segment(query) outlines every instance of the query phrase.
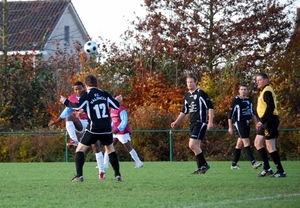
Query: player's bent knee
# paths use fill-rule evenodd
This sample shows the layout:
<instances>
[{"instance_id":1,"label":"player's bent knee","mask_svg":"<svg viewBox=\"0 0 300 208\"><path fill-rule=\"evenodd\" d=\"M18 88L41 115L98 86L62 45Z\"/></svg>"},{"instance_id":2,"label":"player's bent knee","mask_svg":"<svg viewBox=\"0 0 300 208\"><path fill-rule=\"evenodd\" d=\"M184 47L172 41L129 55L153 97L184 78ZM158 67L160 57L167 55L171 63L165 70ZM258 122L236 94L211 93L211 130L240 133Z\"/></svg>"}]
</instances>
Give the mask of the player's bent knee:
<instances>
[{"instance_id":1,"label":"player's bent knee","mask_svg":"<svg viewBox=\"0 0 300 208\"><path fill-rule=\"evenodd\" d=\"M76 149L76 152L86 152L86 150L90 147L81 143L79 143Z\"/></svg>"},{"instance_id":2,"label":"player's bent knee","mask_svg":"<svg viewBox=\"0 0 300 208\"><path fill-rule=\"evenodd\" d=\"M105 153L106 151L109 155L110 153L115 151L115 149L112 143L111 145L107 145L103 146L105 147Z\"/></svg>"}]
</instances>

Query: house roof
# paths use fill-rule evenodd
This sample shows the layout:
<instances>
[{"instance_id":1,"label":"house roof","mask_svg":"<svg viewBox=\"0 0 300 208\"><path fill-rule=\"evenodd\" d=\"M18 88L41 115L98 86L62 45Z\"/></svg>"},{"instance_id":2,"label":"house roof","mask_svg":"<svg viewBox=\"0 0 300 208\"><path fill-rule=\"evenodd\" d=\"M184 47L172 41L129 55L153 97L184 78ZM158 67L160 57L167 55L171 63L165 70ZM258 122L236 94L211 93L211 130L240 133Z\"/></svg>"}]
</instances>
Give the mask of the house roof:
<instances>
[{"instance_id":1,"label":"house roof","mask_svg":"<svg viewBox=\"0 0 300 208\"><path fill-rule=\"evenodd\" d=\"M51 33L59 21L64 12L70 5L78 17L79 22L86 32L84 27L73 5L70 0L50 1L43 1L39 0L37 1L8 1L6 6L7 10L6 18L8 23L6 28L7 40L6 38L7 43L8 51L32 51L36 50L41 49L48 39L50 37ZM3 28L3 24L2 22L3 14L0 17L0 27ZM3 3L0 4L1 13L3 13ZM0 51L2 51L2 44L0 44ZM0 43L2 43L1 39Z\"/></svg>"}]
</instances>

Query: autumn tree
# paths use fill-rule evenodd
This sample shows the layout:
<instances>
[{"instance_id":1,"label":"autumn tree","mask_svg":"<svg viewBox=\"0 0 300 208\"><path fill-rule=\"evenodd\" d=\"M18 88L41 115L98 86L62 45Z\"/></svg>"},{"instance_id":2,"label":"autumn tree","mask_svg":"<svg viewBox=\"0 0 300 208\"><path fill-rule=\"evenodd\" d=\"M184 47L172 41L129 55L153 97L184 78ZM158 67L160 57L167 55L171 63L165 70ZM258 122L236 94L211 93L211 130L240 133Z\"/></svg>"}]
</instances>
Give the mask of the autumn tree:
<instances>
[{"instance_id":1,"label":"autumn tree","mask_svg":"<svg viewBox=\"0 0 300 208\"><path fill-rule=\"evenodd\" d=\"M231 99L234 94L239 83L247 83L252 93L254 89L253 77L257 72L272 68L270 60L274 60L278 54L283 54L289 37L293 28L292 22L287 11L294 12L294 10L288 10L292 4L292 0L282 5L278 0L268 1L261 0L251 1L243 1L227 0L223 1L211 0L191 0L187 1L171 0L156 1L152 0L145 0L145 6L147 13L145 18L138 17L131 23L135 25L135 30L129 30L124 33L122 46L118 47L113 44L109 46L108 58L101 69L105 72L101 77L112 78L110 87L123 90L130 96L141 95L150 80L155 82L155 78L164 77L163 82L173 89L185 89L185 76L186 72L192 72L210 83L210 88L202 85L211 95L215 102L217 113L225 114ZM130 100L134 102L147 103L144 95L139 97ZM139 86L138 94L133 93L134 86ZM138 103L131 104L139 107ZM147 94L152 91L146 90ZM117 83L119 77L121 81Z\"/></svg>"},{"instance_id":2,"label":"autumn tree","mask_svg":"<svg viewBox=\"0 0 300 208\"><path fill-rule=\"evenodd\" d=\"M296 21L295 28L294 32L289 41L288 46L284 54L276 54L277 58L273 62L271 77L271 82L274 83L274 88L277 93L277 98L279 102L279 106L284 115L289 119L292 117L296 118L299 114L300 110L300 96L299 98L300 86L299 82L300 74L300 59L299 61L300 53L300 10L298 7L298 13ZM299 126L299 123L293 123L293 125L290 121L288 125Z\"/></svg>"},{"instance_id":3,"label":"autumn tree","mask_svg":"<svg viewBox=\"0 0 300 208\"><path fill-rule=\"evenodd\" d=\"M191 70L197 74L204 72L208 72L212 77L218 75L228 62L239 67L234 69L233 75L240 74L240 77L245 78L249 72L255 72L257 68L262 69L268 66L268 61L274 58L274 51L279 52L286 47L286 40L290 35L292 24L288 18L289 12L285 11L291 6L292 0L283 5L277 0L270 1L260 0L247 0L243 1L229 0L220 1L216 0L165 0L161 1L151 0L146 0L145 2L148 13L144 19L139 19L135 23L141 37L139 41L148 42L147 50L142 51L148 51L148 57L155 57L162 60L164 56L172 56L172 60L179 60L184 62L179 70L181 74L186 69Z\"/></svg>"}]
</instances>

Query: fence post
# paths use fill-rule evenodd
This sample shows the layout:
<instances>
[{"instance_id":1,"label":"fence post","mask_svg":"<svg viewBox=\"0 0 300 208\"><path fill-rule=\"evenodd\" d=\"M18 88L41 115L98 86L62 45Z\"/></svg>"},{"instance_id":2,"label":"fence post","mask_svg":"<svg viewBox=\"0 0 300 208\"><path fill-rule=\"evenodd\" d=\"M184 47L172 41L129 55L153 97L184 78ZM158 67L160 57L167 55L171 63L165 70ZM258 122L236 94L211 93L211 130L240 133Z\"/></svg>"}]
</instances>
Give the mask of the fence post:
<instances>
[{"instance_id":1,"label":"fence post","mask_svg":"<svg viewBox=\"0 0 300 208\"><path fill-rule=\"evenodd\" d=\"M169 141L170 144L170 161L173 161L173 142L172 131L171 129L169 133L170 135L170 140L169 138L170 142Z\"/></svg>"},{"instance_id":2,"label":"fence post","mask_svg":"<svg viewBox=\"0 0 300 208\"><path fill-rule=\"evenodd\" d=\"M65 138L66 142L65 149L65 158L66 162L69 162L69 156L67 142L68 144L68 134L66 130L65 136L66 134Z\"/></svg>"}]
</instances>

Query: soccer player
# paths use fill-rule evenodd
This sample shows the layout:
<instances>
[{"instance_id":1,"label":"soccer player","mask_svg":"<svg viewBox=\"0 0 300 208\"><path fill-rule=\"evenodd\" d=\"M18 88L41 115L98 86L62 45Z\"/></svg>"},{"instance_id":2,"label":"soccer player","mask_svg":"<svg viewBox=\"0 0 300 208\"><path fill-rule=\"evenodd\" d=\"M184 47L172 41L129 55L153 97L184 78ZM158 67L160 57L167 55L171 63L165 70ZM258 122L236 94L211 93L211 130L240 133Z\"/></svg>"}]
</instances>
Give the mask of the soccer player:
<instances>
[{"instance_id":1,"label":"soccer player","mask_svg":"<svg viewBox=\"0 0 300 208\"><path fill-rule=\"evenodd\" d=\"M105 151L108 153L110 162L114 170L115 177L117 181L122 181L121 175L119 169L119 164L118 157L115 151L113 144L113 139L111 125L111 118L109 112L109 108L119 109L119 102L112 97L109 93L103 90L97 88L97 81L96 77L92 75L88 75L85 79L85 84L86 90L81 96L78 103L73 103L61 95L60 102L69 107L75 109L75 110L84 109L88 117L89 121L88 125L84 132L83 136L76 149L75 161L76 167L76 173L75 177L70 181L75 182L83 182L83 167L85 159L84 155L88 148L99 140L101 144L105 146Z\"/></svg>"},{"instance_id":2,"label":"soccer player","mask_svg":"<svg viewBox=\"0 0 300 208\"><path fill-rule=\"evenodd\" d=\"M55 121L51 120L48 124L49 127L56 124L62 122L60 121L66 120L66 129L70 138L69 142L66 144L69 146L77 146L78 142L77 132L82 134L84 130L88 124L87 116L84 112L83 109L76 111L70 108L66 107L65 108L60 115ZM78 81L73 84L73 88L74 92L68 99L72 102L78 102L78 101L80 97L85 91L83 83L79 81Z\"/></svg>"},{"instance_id":3,"label":"soccer player","mask_svg":"<svg viewBox=\"0 0 300 208\"><path fill-rule=\"evenodd\" d=\"M228 114L228 126L229 124L228 132L233 135L233 126L235 126L239 136L236 143L233 160L232 162L231 169L240 169L240 166L237 164L239 160L241 153L243 146L245 151L251 163L253 168L256 169L262 165L262 163L257 163L254 158L253 153L250 147L250 142L249 138L250 130L250 121L251 117L256 127L257 122L257 118L254 114L252 101L247 97L248 93L248 89L247 86L243 84L239 86L239 94L232 100Z\"/></svg>"},{"instance_id":4,"label":"soccer player","mask_svg":"<svg viewBox=\"0 0 300 208\"><path fill-rule=\"evenodd\" d=\"M189 147L194 153L197 165L197 170L194 171L193 174L205 174L210 167L205 158L201 148L201 142L204 138L207 129L213 129L213 122L214 110L213 105L208 95L202 90L197 87L197 79L195 75L189 74L186 79L186 83L187 85L188 91L185 95L184 100L184 105L182 110L179 115L175 121L171 123L171 127L173 128L182 120L185 115L190 114L190 132Z\"/></svg>"},{"instance_id":5,"label":"soccer player","mask_svg":"<svg viewBox=\"0 0 300 208\"><path fill-rule=\"evenodd\" d=\"M58 123L64 120L66 120L66 129L70 138L69 142L67 144L68 147L73 146L77 146L78 144L77 132L79 133L83 133L88 124L88 118L86 114L83 109L78 110L76 111L71 108L67 107L65 107L65 108L61 114L57 119L53 121L51 120L48 124L49 127ZM99 169L99 179L104 181L105 177L103 155L100 148L100 144L98 141L97 143L92 145L92 148L95 154L96 158L97 165ZM82 82L78 81L73 84L73 88L74 92L68 99L72 102L76 103L78 102L81 95L85 92L84 85Z\"/></svg>"},{"instance_id":6,"label":"soccer player","mask_svg":"<svg viewBox=\"0 0 300 208\"><path fill-rule=\"evenodd\" d=\"M113 142L114 146L120 141L136 163L135 168L139 168L143 167L143 163L138 156L137 152L133 148L131 142L131 138L130 136L132 132L130 127L128 123L128 115L126 110L121 104L119 108L120 109L115 109L111 108L110 110L110 114L112 119L113 137ZM107 153L105 153L104 156L104 167L107 168L108 166L109 158ZM114 98L116 99L120 104L123 99L121 95L118 96Z\"/></svg>"},{"instance_id":7,"label":"soccer player","mask_svg":"<svg viewBox=\"0 0 300 208\"><path fill-rule=\"evenodd\" d=\"M257 88L261 90L258 98L257 107L258 121L256 126L257 134L255 139L254 144L263 162L263 171L257 176L264 177L269 175L277 178L286 177L286 173L283 168L281 162L279 153L276 148L276 140L278 136L278 128L280 121L278 116L277 103L275 92L269 84L269 78L267 74L263 73L259 73L256 77ZM266 149L267 149L278 171L274 175L272 169L269 164L268 155Z\"/></svg>"}]
</instances>

